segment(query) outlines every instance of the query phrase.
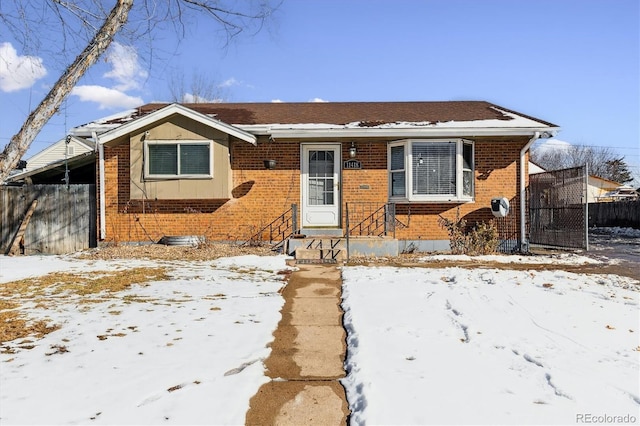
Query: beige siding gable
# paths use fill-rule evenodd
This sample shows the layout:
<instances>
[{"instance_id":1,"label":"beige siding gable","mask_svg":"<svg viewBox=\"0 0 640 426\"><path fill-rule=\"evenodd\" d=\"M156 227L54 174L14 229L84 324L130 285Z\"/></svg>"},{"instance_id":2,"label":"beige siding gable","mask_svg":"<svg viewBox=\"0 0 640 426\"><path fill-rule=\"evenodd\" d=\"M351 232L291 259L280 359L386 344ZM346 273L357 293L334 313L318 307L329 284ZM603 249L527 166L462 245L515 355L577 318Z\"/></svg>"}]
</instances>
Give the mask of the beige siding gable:
<instances>
[{"instance_id":1,"label":"beige siding gable","mask_svg":"<svg viewBox=\"0 0 640 426\"><path fill-rule=\"evenodd\" d=\"M166 121L158 123L148 128L142 129L130 135L130 196L132 200L144 200L219 199L226 199L231 197L231 190L230 179L231 171L229 153L229 136L223 132L184 117L174 116ZM211 141L212 151L212 178L173 178L163 179L147 177L145 173L145 140L174 142L187 141Z\"/></svg>"}]
</instances>

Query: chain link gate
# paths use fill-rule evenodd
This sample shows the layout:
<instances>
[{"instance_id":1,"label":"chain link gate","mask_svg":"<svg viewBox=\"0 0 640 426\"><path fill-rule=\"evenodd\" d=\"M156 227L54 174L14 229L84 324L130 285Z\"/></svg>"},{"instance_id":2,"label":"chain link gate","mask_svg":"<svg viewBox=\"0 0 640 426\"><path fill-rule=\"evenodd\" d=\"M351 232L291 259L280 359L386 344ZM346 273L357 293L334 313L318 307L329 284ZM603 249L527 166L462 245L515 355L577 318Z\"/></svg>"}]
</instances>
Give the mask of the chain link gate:
<instances>
[{"instance_id":1,"label":"chain link gate","mask_svg":"<svg viewBox=\"0 0 640 426\"><path fill-rule=\"evenodd\" d=\"M587 183L588 175L586 166L572 168L529 175L528 199L529 207L529 242L533 245L588 249L587 220Z\"/></svg>"}]
</instances>

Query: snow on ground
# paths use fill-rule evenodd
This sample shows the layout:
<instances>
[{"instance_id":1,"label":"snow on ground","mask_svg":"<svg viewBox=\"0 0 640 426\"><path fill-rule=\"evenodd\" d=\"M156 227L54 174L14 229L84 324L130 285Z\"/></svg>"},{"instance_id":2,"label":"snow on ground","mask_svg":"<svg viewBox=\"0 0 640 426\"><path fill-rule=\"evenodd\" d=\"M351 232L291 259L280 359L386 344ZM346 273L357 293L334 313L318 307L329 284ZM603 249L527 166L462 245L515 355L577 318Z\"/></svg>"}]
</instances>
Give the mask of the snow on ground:
<instances>
[{"instance_id":1,"label":"snow on ground","mask_svg":"<svg viewBox=\"0 0 640 426\"><path fill-rule=\"evenodd\" d=\"M520 271L490 269L370 267L344 267L343 303L348 339L347 376L344 380L354 424L576 424L580 415L634 416L640 420L640 283L620 276L575 274L558 270ZM168 267L172 279L137 286L90 304L80 296L49 299L49 310L28 301L20 308L34 318L49 318L63 327L15 353L0 353L0 424L242 424L254 392L267 380L262 362L268 355L272 333L280 319L282 279L276 272L285 268L285 257L240 256L207 262L150 261L134 260L106 261L80 260L71 256L0 257L0 283L57 271L71 272L121 270L137 267ZM580 255L553 256L489 256L488 261L582 264L593 261ZM465 261L463 257L445 256L442 260ZM12 348L21 346L21 340L3 344Z\"/></svg>"},{"instance_id":2,"label":"snow on ground","mask_svg":"<svg viewBox=\"0 0 640 426\"><path fill-rule=\"evenodd\" d=\"M559 253L561 254L545 255L481 255L477 256L461 255L449 255L445 254L439 255L431 255L419 258L418 262L435 262L440 261L463 262L492 262L506 264L512 263L527 264L543 264L566 265L598 264L603 262L589 257L568 253Z\"/></svg>"},{"instance_id":3,"label":"snow on ground","mask_svg":"<svg viewBox=\"0 0 640 426\"><path fill-rule=\"evenodd\" d=\"M630 238L640 238L640 229L636 229L628 227L592 227L594 228L589 228L589 232L593 234L614 236Z\"/></svg>"},{"instance_id":4,"label":"snow on ground","mask_svg":"<svg viewBox=\"0 0 640 426\"><path fill-rule=\"evenodd\" d=\"M614 275L580 275L562 271L509 271L492 269L363 267L344 267L343 303L348 339L347 377L343 379L352 412L352 424L580 424L580 415L628 415L640 420L640 327L638 282Z\"/></svg>"},{"instance_id":5,"label":"snow on ground","mask_svg":"<svg viewBox=\"0 0 640 426\"><path fill-rule=\"evenodd\" d=\"M0 424L243 424L251 397L266 380L262 362L269 354L268 344L279 321L283 299L278 293L284 283L277 271L286 269L284 256L265 257L245 256L208 262L86 261L60 256L0 257L0 283L55 271L104 271L142 266L168 266L173 280L134 286L103 302L84 304L81 296L70 296L63 300L50 300L48 310L28 303L21 308L33 318L48 318L63 327L39 340L35 340L32 349L17 349L16 353L0 353ZM16 348L17 341L7 344Z\"/></svg>"}]
</instances>

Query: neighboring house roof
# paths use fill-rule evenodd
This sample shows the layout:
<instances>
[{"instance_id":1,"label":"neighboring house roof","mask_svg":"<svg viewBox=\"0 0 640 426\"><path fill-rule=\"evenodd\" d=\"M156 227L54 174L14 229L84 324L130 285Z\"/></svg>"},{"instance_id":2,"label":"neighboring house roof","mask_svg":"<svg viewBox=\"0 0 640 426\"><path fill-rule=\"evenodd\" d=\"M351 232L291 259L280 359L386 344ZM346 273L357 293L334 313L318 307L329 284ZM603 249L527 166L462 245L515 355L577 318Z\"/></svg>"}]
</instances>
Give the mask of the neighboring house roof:
<instances>
[{"instance_id":1,"label":"neighboring house roof","mask_svg":"<svg viewBox=\"0 0 640 426\"><path fill-rule=\"evenodd\" d=\"M229 103L185 104L177 105L187 110L257 135L263 134L277 137L318 136L324 134L335 136L366 136L374 133L380 135L422 135L426 133L458 135L462 136L504 134L515 135L527 135L536 132L555 132L559 126L483 101L451 101L447 102L337 102L315 103ZM152 116L175 104L151 103L127 112L76 128L77 135L88 129L112 129L130 125L144 117Z\"/></svg>"},{"instance_id":2,"label":"neighboring house roof","mask_svg":"<svg viewBox=\"0 0 640 426\"><path fill-rule=\"evenodd\" d=\"M604 194L600 198L604 201L634 200L635 201L640 197L640 193L631 187L626 185L622 185L615 189Z\"/></svg>"},{"instance_id":3,"label":"neighboring house roof","mask_svg":"<svg viewBox=\"0 0 640 426\"><path fill-rule=\"evenodd\" d=\"M604 187L612 187L614 188L627 186L618 182L608 179L594 175L590 175L589 178L590 184L595 184L595 182L601 182L601 186Z\"/></svg>"},{"instance_id":4,"label":"neighboring house roof","mask_svg":"<svg viewBox=\"0 0 640 426\"><path fill-rule=\"evenodd\" d=\"M7 182L19 182L35 176L39 176L46 179L48 177L54 175L59 174L67 169L72 170L95 162L95 152L92 150L74 156L67 159L61 159L36 168L12 175L7 178Z\"/></svg>"},{"instance_id":5,"label":"neighboring house roof","mask_svg":"<svg viewBox=\"0 0 640 426\"><path fill-rule=\"evenodd\" d=\"M87 140L73 136L71 136L67 144L67 138L61 139L35 154L26 160L27 164L26 170L28 171L40 168L54 162L75 156L84 153L94 151L95 145L93 141Z\"/></svg>"}]
</instances>

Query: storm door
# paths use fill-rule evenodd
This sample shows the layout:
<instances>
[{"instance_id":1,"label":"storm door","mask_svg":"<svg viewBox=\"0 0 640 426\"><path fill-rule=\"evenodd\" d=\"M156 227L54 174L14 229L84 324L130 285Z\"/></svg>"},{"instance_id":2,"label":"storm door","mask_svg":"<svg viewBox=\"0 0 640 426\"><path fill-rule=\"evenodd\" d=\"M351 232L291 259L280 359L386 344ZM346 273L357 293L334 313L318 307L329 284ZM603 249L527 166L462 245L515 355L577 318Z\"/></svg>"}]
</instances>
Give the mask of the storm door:
<instances>
[{"instance_id":1,"label":"storm door","mask_svg":"<svg viewBox=\"0 0 640 426\"><path fill-rule=\"evenodd\" d=\"M341 144L302 144L302 174L301 178L302 192L302 213L302 227L338 227L340 223L340 160Z\"/></svg>"}]
</instances>

